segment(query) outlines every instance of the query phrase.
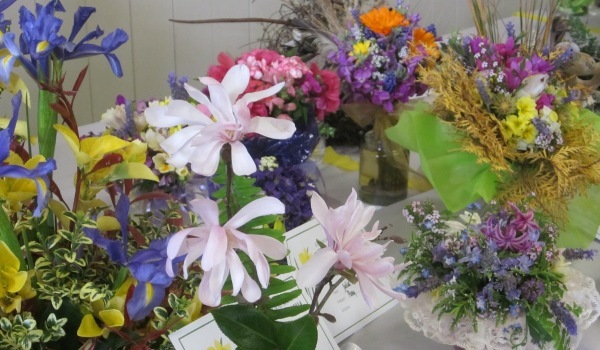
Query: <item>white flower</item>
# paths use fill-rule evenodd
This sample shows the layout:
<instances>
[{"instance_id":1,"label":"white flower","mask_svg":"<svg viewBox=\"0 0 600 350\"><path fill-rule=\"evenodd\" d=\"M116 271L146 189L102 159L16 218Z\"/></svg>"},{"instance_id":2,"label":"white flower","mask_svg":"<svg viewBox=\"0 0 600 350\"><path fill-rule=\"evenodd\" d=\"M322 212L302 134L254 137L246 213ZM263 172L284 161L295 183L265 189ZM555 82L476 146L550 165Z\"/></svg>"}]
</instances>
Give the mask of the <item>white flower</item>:
<instances>
[{"instance_id":1,"label":"white flower","mask_svg":"<svg viewBox=\"0 0 600 350\"><path fill-rule=\"evenodd\" d=\"M199 287L199 298L203 304L216 307L220 304L222 287L230 273L233 286L233 295L237 295L241 291L245 299L250 302L260 299L261 291L257 284L249 275L237 254L236 250L240 250L247 254L256 267L256 272L260 283L265 289L268 285L270 274L270 268L265 256L278 260L283 259L287 253L286 247L276 239L268 236L242 233L237 229L255 218L266 215L283 214L285 210L284 203L273 197L263 197L252 202L244 207L222 226L219 223L219 210L216 202L204 198L192 200L190 204L193 211L200 216L205 225L184 229L172 236L168 242L166 272L173 277L172 262L175 258L186 255L183 265L185 278L187 278L187 270L190 264L197 259L201 259L201 267L205 272Z\"/></svg>"},{"instance_id":2,"label":"white flower","mask_svg":"<svg viewBox=\"0 0 600 350\"><path fill-rule=\"evenodd\" d=\"M123 128L126 122L126 114L124 105L118 105L109 109L101 115L101 121L112 129L119 130Z\"/></svg>"},{"instance_id":3,"label":"white flower","mask_svg":"<svg viewBox=\"0 0 600 350\"><path fill-rule=\"evenodd\" d=\"M166 138L162 135L154 130L150 128L144 133L143 138L148 145L149 148L155 151L163 151L160 145Z\"/></svg>"},{"instance_id":4,"label":"white flower","mask_svg":"<svg viewBox=\"0 0 600 350\"><path fill-rule=\"evenodd\" d=\"M198 89L186 84L185 87L189 95L201 104L207 107L212 116L207 116L194 105L182 100L173 100L166 106L154 106L146 109L145 114L149 124L158 127L169 127L177 125L188 125L161 143L161 147L170 155L169 162L177 168L181 168L190 162L193 172L209 177L215 173L219 162L221 149L226 144L231 145L231 154L234 173L238 175L249 175L256 171L256 164L241 141L247 133L255 133L275 139L286 139L292 136L295 131L295 124L289 120L266 117L251 117L248 104L275 94L284 86L283 82L265 90L250 93L240 96L249 84L250 74L248 67L244 65L236 65L231 68L220 83L211 77L200 78L201 83L207 85L210 95L210 99Z\"/></svg>"}]
</instances>

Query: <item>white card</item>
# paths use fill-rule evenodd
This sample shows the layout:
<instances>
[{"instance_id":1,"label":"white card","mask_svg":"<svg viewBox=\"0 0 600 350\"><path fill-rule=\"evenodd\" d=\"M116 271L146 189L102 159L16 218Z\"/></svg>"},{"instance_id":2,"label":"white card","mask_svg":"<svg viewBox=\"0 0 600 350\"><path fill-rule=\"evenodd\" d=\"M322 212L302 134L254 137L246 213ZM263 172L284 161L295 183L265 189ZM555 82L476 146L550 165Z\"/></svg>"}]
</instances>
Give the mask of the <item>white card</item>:
<instances>
[{"instance_id":1,"label":"white card","mask_svg":"<svg viewBox=\"0 0 600 350\"><path fill-rule=\"evenodd\" d=\"M194 350L221 349L217 345L222 344L224 349L228 349L232 350L237 348L234 343L227 338L221 331L211 314L208 314L180 329L170 334L169 337L176 350ZM317 327L318 333L318 340L316 349L321 350L339 350L338 346L330 332L321 324Z\"/></svg>"},{"instance_id":2,"label":"white card","mask_svg":"<svg viewBox=\"0 0 600 350\"><path fill-rule=\"evenodd\" d=\"M375 307L371 309L366 303L363 298L358 284L352 284L345 280L333 293L326 303L321 312L331 314L336 318L336 322L332 323L321 318L319 323L326 325L339 343L394 306L398 301L382 293L378 293L374 303ZM314 219L286 233L286 244L289 250L289 263L297 268L301 265L299 256L307 251L311 255L319 249L318 240L326 243L326 236L318 221ZM303 294L310 304L313 294L313 290L304 290ZM328 288L323 288L322 297L326 294Z\"/></svg>"}]
</instances>

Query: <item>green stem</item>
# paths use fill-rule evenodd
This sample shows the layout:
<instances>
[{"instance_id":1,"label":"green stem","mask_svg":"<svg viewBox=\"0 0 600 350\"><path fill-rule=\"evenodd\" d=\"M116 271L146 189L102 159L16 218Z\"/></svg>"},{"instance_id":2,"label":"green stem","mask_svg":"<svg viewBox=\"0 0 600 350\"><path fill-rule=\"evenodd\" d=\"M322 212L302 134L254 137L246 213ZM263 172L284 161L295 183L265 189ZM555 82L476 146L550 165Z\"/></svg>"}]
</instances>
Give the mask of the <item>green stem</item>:
<instances>
[{"instance_id":1,"label":"green stem","mask_svg":"<svg viewBox=\"0 0 600 350\"><path fill-rule=\"evenodd\" d=\"M341 277L332 285L331 285L329 289L319 304L315 311L314 315L319 315L322 309L325 305L327 301L332 294L335 290L345 279L346 278Z\"/></svg>"},{"instance_id":2,"label":"green stem","mask_svg":"<svg viewBox=\"0 0 600 350\"><path fill-rule=\"evenodd\" d=\"M226 196L225 201L227 216L228 220L233 217L232 199L233 185L233 181L234 175L231 156L231 148L229 144L226 144L222 150L222 157L225 163L226 169Z\"/></svg>"},{"instance_id":3,"label":"green stem","mask_svg":"<svg viewBox=\"0 0 600 350\"><path fill-rule=\"evenodd\" d=\"M28 268L25 270L33 269L34 267L34 262L29 246L28 247L29 242L26 230L22 233L25 252L27 258ZM37 227L41 226L38 221L36 225Z\"/></svg>"},{"instance_id":4,"label":"green stem","mask_svg":"<svg viewBox=\"0 0 600 350\"><path fill-rule=\"evenodd\" d=\"M51 104L56 102L56 95L47 90L41 89L39 90L38 111L38 131L39 153L47 159L53 158L55 149L56 139L56 129L54 129L54 124L56 124L58 120L58 113L49 106Z\"/></svg>"},{"instance_id":5,"label":"green stem","mask_svg":"<svg viewBox=\"0 0 600 350\"><path fill-rule=\"evenodd\" d=\"M0 241L3 241L13 253L19 260L20 264L20 270L26 270L26 266L20 246L19 242L14 231L13 226L3 208L0 207Z\"/></svg>"}]
</instances>

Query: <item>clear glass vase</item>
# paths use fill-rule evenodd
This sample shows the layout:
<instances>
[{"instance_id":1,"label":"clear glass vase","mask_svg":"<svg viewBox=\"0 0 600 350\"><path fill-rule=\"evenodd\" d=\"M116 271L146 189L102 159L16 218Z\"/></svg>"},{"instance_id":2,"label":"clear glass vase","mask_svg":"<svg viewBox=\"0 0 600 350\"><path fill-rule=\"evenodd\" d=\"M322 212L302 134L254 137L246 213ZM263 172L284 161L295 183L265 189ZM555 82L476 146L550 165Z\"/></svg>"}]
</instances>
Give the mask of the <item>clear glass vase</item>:
<instances>
[{"instance_id":1,"label":"clear glass vase","mask_svg":"<svg viewBox=\"0 0 600 350\"><path fill-rule=\"evenodd\" d=\"M409 161L409 151L389 139L384 132L398 121L398 113L389 113L381 108L373 110L371 107L371 113L375 113L374 118L373 129L366 133L360 151L359 188L359 195L362 201L369 204L385 206L406 198L408 191Z\"/></svg>"}]
</instances>

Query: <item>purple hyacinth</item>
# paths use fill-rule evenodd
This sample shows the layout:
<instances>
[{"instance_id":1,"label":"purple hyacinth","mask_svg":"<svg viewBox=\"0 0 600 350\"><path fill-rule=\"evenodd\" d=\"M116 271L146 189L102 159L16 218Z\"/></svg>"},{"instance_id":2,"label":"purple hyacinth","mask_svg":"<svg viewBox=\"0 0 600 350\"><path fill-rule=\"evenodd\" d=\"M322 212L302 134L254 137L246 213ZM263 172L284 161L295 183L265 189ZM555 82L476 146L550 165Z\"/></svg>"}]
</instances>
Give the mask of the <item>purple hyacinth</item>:
<instances>
[{"instance_id":1,"label":"purple hyacinth","mask_svg":"<svg viewBox=\"0 0 600 350\"><path fill-rule=\"evenodd\" d=\"M512 220L507 220L493 214L489 217L485 226L480 229L482 233L496 243L500 249L509 249L518 252L527 252L539 238L539 226L533 216L533 212L529 211L525 213L521 212L515 205L511 204L513 210L515 215Z\"/></svg>"},{"instance_id":2,"label":"purple hyacinth","mask_svg":"<svg viewBox=\"0 0 600 350\"><path fill-rule=\"evenodd\" d=\"M578 260L593 260L593 259L597 252L597 250L589 249L589 250L577 248L567 248L562 252L562 256L567 260L569 261Z\"/></svg>"}]
</instances>

